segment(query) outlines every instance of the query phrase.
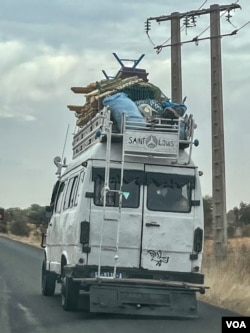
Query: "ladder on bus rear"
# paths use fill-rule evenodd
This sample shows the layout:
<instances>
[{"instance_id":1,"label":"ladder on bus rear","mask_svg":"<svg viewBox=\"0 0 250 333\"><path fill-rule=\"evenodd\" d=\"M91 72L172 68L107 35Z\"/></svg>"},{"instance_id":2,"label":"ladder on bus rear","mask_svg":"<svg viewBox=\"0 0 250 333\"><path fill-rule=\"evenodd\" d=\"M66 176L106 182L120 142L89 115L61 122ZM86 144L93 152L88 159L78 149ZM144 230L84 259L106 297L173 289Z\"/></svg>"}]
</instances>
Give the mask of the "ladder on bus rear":
<instances>
[{"instance_id":1,"label":"ladder on bus rear","mask_svg":"<svg viewBox=\"0 0 250 333\"><path fill-rule=\"evenodd\" d=\"M112 127L113 123L110 119L110 114L107 109L107 116L104 121L103 128L106 135L106 157L105 172L103 192L103 214L101 230L101 234L99 251L98 270L97 277L101 276L102 257L103 241L103 237L105 225L105 221L112 220L106 216L107 198L107 194L110 192L118 193L119 197L119 203L118 207L119 211L118 216L119 217L111 219L116 223L117 228L116 229L116 240L114 254L114 264L113 273L111 278L116 278L117 274L117 266L119 259L119 244L120 228L122 213L122 199L123 191L122 193L124 170L124 150L122 147L121 165L120 186L119 190L110 190L109 186L110 174L110 163L111 149L112 131ZM123 139L122 141L122 146L123 148Z\"/></svg>"}]
</instances>

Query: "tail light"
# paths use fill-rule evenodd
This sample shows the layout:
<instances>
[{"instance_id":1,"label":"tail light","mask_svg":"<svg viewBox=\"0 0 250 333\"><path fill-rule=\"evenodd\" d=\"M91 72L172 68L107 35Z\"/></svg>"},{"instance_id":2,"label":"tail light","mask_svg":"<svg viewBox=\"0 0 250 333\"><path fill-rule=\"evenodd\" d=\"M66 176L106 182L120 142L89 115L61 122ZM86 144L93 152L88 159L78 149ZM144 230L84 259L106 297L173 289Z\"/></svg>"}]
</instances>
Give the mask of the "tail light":
<instances>
[{"instance_id":1,"label":"tail light","mask_svg":"<svg viewBox=\"0 0 250 333\"><path fill-rule=\"evenodd\" d=\"M89 241L90 227L90 223L88 221L84 221L82 222L81 223L80 238L80 242L83 246L82 247L82 252L88 253L90 252Z\"/></svg>"},{"instance_id":2,"label":"tail light","mask_svg":"<svg viewBox=\"0 0 250 333\"><path fill-rule=\"evenodd\" d=\"M190 260L192 260L193 261L198 259L198 253L202 251L203 243L203 230L199 227L194 230L194 235L193 250L191 254L190 255ZM200 268L197 266L198 267L193 270L197 272L197 268Z\"/></svg>"},{"instance_id":3,"label":"tail light","mask_svg":"<svg viewBox=\"0 0 250 333\"><path fill-rule=\"evenodd\" d=\"M195 229L194 234L194 241L193 250L197 253L201 252L202 251L203 241L203 230L199 227Z\"/></svg>"}]
</instances>

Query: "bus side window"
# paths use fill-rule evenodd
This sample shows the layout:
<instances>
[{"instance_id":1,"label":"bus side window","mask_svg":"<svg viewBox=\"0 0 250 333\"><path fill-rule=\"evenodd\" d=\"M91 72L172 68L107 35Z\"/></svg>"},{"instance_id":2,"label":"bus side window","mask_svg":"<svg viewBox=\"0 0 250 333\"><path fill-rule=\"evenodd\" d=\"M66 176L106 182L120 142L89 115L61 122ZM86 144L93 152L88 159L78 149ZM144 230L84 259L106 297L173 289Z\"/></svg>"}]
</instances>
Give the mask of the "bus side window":
<instances>
[{"instance_id":1,"label":"bus side window","mask_svg":"<svg viewBox=\"0 0 250 333\"><path fill-rule=\"evenodd\" d=\"M73 199L74 201L74 206L77 206L79 198L81 186L81 184L83 184L85 173L83 170L80 174L79 181L78 180L77 184L74 197Z\"/></svg>"},{"instance_id":2,"label":"bus side window","mask_svg":"<svg viewBox=\"0 0 250 333\"><path fill-rule=\"evenodd\" d=\"M74 177L74 181L72 187L71 194L69 200L69 208L72 208L73 207L76 194L77 188L78 188L79 180L79 176L75 176L77 177Z\"/></svg>"},{"instance_id":3,"label":"bus side window","mask_svg":"<svg viewBox=\"0 0 250 333\"><path fill-rule=\"evenodd\" d=\"M62 182L59 187L57 194L55 205L55 212L58 212L56 213L60 212L62 201L63 195L65 184L66 183Z\"/></svg>"},{"instance_id":4,"label":"bus side window","mask_svg":"<svg viewBox=\"0 0 250 333\"><path fill-rule=\"evenodd\" d=\"M75 189L77 184L78 176L77 176L70 178L68 184L66 193L64 203L64 209L65 209L69 208L73 206L73 200L75 192Z\"/></svg>"},{"instance_id":5,"label":"bus side window","mask_svg":"<svg viewBox=\"0 0 250 333\"><path fill-rule=\"evenodd\" d=\"M55 206L56 199L58 194L60 185L60 181L58 179L53 188L53 189L50 202L50 206L53 207Z\"/></svg>"}]
</instances>

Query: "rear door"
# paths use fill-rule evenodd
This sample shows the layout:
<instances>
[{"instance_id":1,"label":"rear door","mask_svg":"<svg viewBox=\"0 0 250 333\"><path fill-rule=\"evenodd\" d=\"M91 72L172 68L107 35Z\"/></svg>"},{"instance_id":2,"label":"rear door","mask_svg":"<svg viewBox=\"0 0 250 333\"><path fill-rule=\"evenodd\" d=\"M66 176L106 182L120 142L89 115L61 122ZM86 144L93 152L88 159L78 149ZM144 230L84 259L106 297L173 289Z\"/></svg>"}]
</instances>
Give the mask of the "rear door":
<instances>
[{"instance_id":1,"label":"rear door","mask_svg":"<svg viewBox=\"0 0 250 333\"><path fill-rule=\"evenodd\" d=\"M137 165L138 169L129 170L127 167L124 171L124 177L122 199L122 208L120 213L119 206L119 195L117 191L120 189L120 180L121 172L120 168L111 168L109 186L110 190L107 194L106 199L106 208L103 207L103 191L105 171L104 167L93 167L92 171L93 191L93 199L91 200L90 219L90 228L91 232L90 239L90 243L91 251L88 257L88 265L94 265L109 266L113 267L116 264L121 267L139 267L140 263L141 249L142 214L143 198L143 180L144 176L143 165Z\"/></svg>"},{"instance_id":2,"label":"rear door","mask_svg":"<svg viewBox=\"0 0 250 333\"><path fill-rule=\"evenodd\" d=\"M193 232L194 214L191 208L191 201L194 190L195 182L194 169L188 168L183 168L146 165L145 168L146 176L146 180L143 206L144 210L144 216L142 230L141 268L155 270L163 270L185 272L191 272L191 267L190 255L193 247Z\"/></svg>"}]
</instances>

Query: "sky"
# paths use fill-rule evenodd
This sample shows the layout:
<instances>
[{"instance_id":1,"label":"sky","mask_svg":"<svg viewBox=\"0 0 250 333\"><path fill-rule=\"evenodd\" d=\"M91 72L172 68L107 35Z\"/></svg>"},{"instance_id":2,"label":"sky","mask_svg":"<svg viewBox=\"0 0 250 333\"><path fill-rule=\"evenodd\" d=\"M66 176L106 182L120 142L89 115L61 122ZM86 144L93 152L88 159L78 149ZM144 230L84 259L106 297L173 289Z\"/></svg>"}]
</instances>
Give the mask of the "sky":
<instances>
[{"instance_id":1,"label":"sky","mask_svg":"<svg viewBox=\"0 0 250 333\"><path fill-rule=\"evenodd\" d=\"M76 95L69 89L73 86L84 86L104 78L102 70L111 76L117 73L120 66L112 54L114 51L121 59L136 59L145 54L137 68L146 68L150 82L160 87L167 96L171 97L170 64L170 47L165 47L157 54L155 47L164 43L169 44L170 32L170 21L159 24L152 20L149 38L145 32L144 24L147 18L187 11L208 8L216 2L209 0L172 1L162 0L94 0L90 1L82 0L0 0L0 176L0 206L7 208L13 207L28 208L34 203L44 206L49 203L53 185L56 180L56 168L53 162L55 156L64 154L69 162L72 157L72 140L76 122L75 114L67 109L68 104L82 105L86 102L83 95ZM250 24L244 25L250 21L250 0L241 0L237 2L242 8L231 12L232 16L229 23L224 14L221 18L221 34L227 34L239 28L237 35L222 38L223 100L225 147L226 185L227 211L243 202L250 203L250 156L249 152L250 136L250 110L249 106L250 82ZM187 43L182 45L182 84L183 96L187 96L187 113L193 115L197 124L195 136L200 142L199 147L193 147L193 159L203 173L201 183L203 196L212 194L212 178L210 64L210 44L208 39L197 44ZM197 18L196 26L182 30L182 41L190 40L199 34L203 37L209 37L209 15L203 15ZM224 0L220 5L232 4L231 0ZM124 63L129 66L134 63Z\"/></svg>"}]
</instances>

